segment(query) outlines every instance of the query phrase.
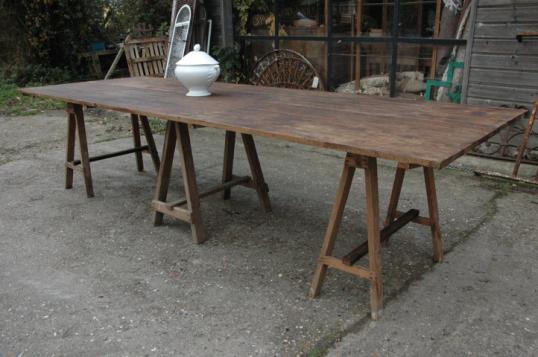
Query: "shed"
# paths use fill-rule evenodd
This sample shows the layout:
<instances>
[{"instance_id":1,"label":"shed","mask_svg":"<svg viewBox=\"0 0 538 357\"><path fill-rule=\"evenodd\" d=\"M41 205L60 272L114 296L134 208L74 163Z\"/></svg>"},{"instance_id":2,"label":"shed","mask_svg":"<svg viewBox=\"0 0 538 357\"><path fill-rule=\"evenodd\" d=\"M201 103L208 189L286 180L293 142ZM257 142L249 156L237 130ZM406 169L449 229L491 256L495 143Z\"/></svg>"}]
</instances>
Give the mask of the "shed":
<instances>
[{"instance_id":1,"label":"shed","mask_svg":"<svg viewBox=\"0 0 538 357\"><path fill-rule=\"evenodd\" d=\"M466 73L464 77L463 101L470 104L485 104L497 106L523 106L530 108L538 96L538 0L477 0L474 4L472 18L474 22L471 29L466 52ZM479 148L480 154L502 158L514 158L526 121L523 120ZM537 133L535 132L529 143L529 152L527 159L538 163L538 144Z\"/></svg>"}]
</instances>

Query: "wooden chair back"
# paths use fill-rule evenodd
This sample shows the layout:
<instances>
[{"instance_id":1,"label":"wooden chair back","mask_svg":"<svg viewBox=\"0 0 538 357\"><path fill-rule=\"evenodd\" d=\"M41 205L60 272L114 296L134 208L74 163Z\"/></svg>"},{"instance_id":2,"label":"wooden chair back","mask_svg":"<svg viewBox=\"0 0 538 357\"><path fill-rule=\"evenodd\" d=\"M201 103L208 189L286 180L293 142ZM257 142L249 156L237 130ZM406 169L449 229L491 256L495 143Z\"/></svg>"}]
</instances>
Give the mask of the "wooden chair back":
<instances>
[{"instance_id":1,"label":"wooden chair back","mask_svg":"<svg viewBox=\"0 0 538 357\"><path fill-rule=\"evenodd\" d=\"M168 52L168 37L163 36L161 37L155 37L139 39L127 39L124 44L125 54L131 78L132 77L148 76L151 77L163 77L166 69L166 64Z\"/></svg>"}]
</instances>

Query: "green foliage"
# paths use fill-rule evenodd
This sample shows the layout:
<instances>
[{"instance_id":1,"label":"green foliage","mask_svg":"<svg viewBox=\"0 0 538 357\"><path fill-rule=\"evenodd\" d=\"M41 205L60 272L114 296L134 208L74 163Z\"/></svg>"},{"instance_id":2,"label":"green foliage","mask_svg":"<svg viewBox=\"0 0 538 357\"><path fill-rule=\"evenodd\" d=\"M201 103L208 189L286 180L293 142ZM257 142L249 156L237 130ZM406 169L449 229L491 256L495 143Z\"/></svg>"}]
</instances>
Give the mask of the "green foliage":
<instances>
[{"instance_id":1,"label":"green foliage","mask_svg":"<svg viewBox=\"0 0 538 357\"><path fill-rule=\"evenodd\" d=\"M13 83L22 86L26 86L30 83L49 84L67 82L73 79L73 75L70 69L64 68L48 68L38 63L37 65L11 66L3 68L1 75L2 78L9 83Z\"/></svg>"},{"instance_id":2,"label":"green foliage","mask_svg":"<svg viewBox=\"0 0 538 357\"><path fill-rule=\"evenodd\" d=\"M90 69L83 56L91 42L103 41L109 44L120 43L137 23L146 23L159 34L167 33L172 0L83 0L0 0L0 22L5 30L0 33L0 70L4 71L8 66L11 77L19 84L24 84L30 81L37 81L41 77L49 76L44 69L59 68L64 72L71 72L70 77L84 77ZM44 77L45 82L64 81L64 78L56 72L50 76L62 78L50 80ZM41 66L26 70L25 66Z\"/></svg>"},{"instance_id":3,"label":"green foliage","mask_svg":"<svg viewBox=\"0 0 538 357\"><path fill-rule=\"evenodd\" d=\"M23 48L20 55L18 65L34 64L46 67L67 67L74 71L78 69L82 53L86 51L90 41L100 38L100 28L102 17L103 0L82 1L74 0L24 0L14 1L0 0L0 12L3 18L14 31L17 38L11 39L7 36L0 37L0 45L9 52L15 46ZM14 64L9 57L2 60Z\"/></svg>"},{"instance_id":4,"label":"green foliage","mask_svg":"<svg viewBox=\"0 0 538 357\"><path fill-rule=\"evenodd\" d=\"M144 23L151 26L157 33L166 34L170 18L172 0L106 0L104 28L110 37L122 38L139 23Z\"/></svg>"},{"instance_id":5,"label":"green foliage","mask_svg":"<svg viewBox=\"0 0 538 357\"><path fill-rule=\"evenodd\" d=\"M265 0L233 0L233 9L236 11L239 23L237 27L239 28L239 35L245 35L248 33L247 26L250 14L254 12L259 13L269 13L269 6Z\"/></svg>"},{"instance_id":6,"label":"green foliage","mask_svg":"<svg viewBox=\"0 0 538 357\"><path fill-rule=\"evenodd\" d=\"M5 80L0 80L0 115L29 115L36 114L44 110L56 109L60 109L65 107L64 103L49 99L37 98L28 96L24 96L18 92L18 86Z\"/></svg>"},{"instance_id":7,"label":"green foliage","mask_svg":"<svg viewBox=\"0 0 538 357\"><path fill-rule=\"evenodd\" d=\"M246 78L244 73L243 66L244 62L238 45L237 44L231 47L214 48L212 54L219 62L221 69L221 80L228 83L239 83L245 81Z\"/></svg>"}]
</instances>

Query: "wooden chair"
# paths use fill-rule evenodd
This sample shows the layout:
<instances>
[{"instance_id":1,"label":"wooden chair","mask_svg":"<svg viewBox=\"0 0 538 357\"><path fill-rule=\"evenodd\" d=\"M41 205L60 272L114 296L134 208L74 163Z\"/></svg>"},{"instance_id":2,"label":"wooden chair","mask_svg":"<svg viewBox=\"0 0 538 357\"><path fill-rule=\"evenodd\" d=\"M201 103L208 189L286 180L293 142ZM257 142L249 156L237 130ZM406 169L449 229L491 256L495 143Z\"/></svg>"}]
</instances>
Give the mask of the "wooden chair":
<instances>
[{"instance_id":1,"label":"wooden chair","mask_svg":"<svg viewBox=\"0 0 538 357\"><path fill-rule=\"evenodd\" d=\"M156 77L163 77L165 72L168 52L168 37L155 37L140 39L132 39L128 38L124 43L125 53L129 70L131 77L139 77L143 76Z\"/></svg>"}]
</instances>

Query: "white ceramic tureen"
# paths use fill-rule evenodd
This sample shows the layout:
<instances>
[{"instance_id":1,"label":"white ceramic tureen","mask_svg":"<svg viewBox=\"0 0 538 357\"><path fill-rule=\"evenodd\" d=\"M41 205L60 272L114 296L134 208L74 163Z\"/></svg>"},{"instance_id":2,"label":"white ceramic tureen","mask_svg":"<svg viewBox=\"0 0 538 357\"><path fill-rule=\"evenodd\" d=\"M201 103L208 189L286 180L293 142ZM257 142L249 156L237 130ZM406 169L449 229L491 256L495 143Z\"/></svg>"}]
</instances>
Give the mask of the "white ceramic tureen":
<instances>
[{"instance_id":1,"label":"white ceramic tureen","mask_svg":"<svg viewBox=\"0 0 538 357\"><path fill-rule=\"evenodd\" d=\"M186 95L189 96L208 96L212 94L207 89L216 81L220 74L220 67L218 62L212 57L205 52L200 50L200 45L196 44L193 51L189 53L176 63L175 73L176 77L189 91Z\"/></svg>"}]
</instances>

